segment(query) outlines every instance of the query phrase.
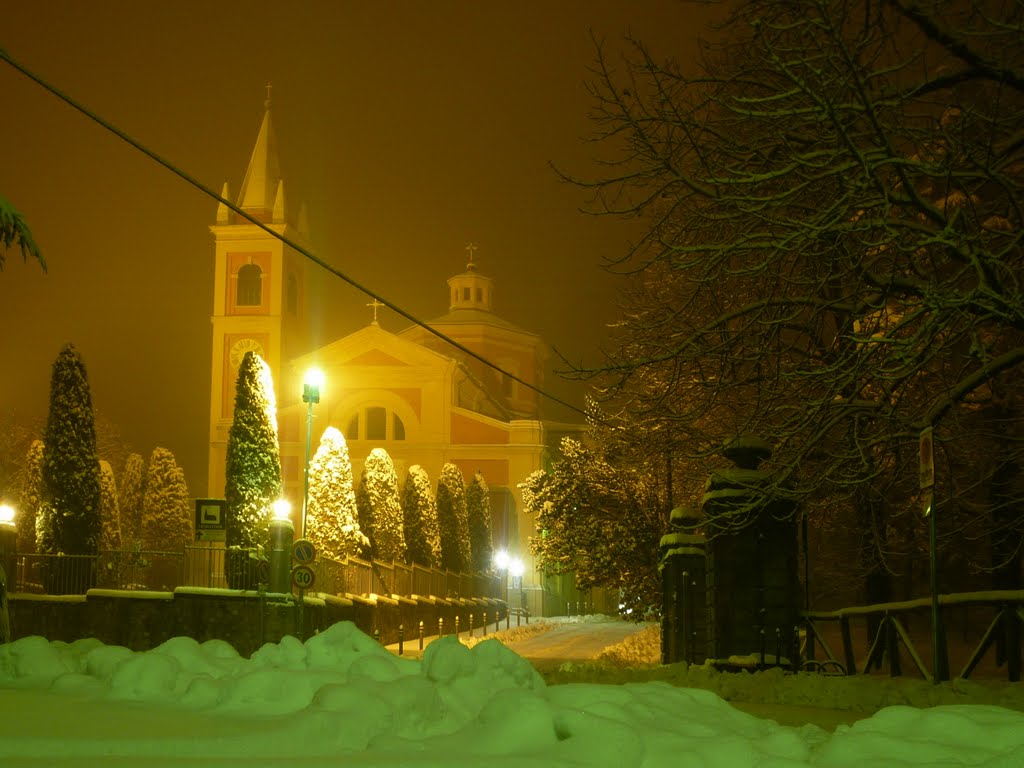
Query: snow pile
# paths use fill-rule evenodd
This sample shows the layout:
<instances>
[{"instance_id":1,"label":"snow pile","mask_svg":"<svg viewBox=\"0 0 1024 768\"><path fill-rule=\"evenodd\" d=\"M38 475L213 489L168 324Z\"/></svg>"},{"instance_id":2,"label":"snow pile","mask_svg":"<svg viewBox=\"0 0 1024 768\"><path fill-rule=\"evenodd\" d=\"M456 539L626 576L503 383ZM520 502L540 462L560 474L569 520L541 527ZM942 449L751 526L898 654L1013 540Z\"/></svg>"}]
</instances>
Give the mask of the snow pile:
<instances>
[{"instance_id":1,"label":"snow pile","mask_svg":"<svg viewBox=\"0 0 1024 768\"><path fill-rule=\"evenodd\" d=\"M491 633L486 636L460 637L460 642L470 648L488 639L496 639L506 645L510 645L546 632L554 628L555 623L547 620L539 620L527 625L523 625Z\"/></svg>"},{"instance_id":2,"label":"snow pile","mask_svg":"<svg viewBox=\"0 0 1024 768\"><path fill-rule=\"evenodd\" d=\"M626 667L635 668L656 665L660 665L661 657L661 628L659 624L647 626L621 643L606 648L598 657L597 662L611 665L617 667Z\"/></svg>"},{"instance_id":3,"label":"snow pile","mask_svg":"<svg viewBox=\"0 0 1024 768\"><path fill-rule=\"evenodd\" d=\"M880 765L889 766L1017 766L1024 751L1024 715L1007 709L982 706L957 706L923 710L896 706L830 735L812 724L791 729L738 711L709 689L676 687L686 680L764 681L779 689L809 678L778 673L718 675L711 670L675 665L657 670L604 670L613 686L575 682L549 687L531 665L492 637L469 648L450 635L428 645L422 662L393 655L349 623L340 623L303 643L293 638L267 645L247 660L223 642L176 638L149 652L134 652L88 639L69 644L30 637L0 647L0 765L34 764L78 768L89 765L246 766L460 766L467 768L586 766L590 768L716 768ZM676 675L671 681L631 682L652 673ZM817 684L835 684L838 678L815 678Z\"/></svg>"}]
</instances>

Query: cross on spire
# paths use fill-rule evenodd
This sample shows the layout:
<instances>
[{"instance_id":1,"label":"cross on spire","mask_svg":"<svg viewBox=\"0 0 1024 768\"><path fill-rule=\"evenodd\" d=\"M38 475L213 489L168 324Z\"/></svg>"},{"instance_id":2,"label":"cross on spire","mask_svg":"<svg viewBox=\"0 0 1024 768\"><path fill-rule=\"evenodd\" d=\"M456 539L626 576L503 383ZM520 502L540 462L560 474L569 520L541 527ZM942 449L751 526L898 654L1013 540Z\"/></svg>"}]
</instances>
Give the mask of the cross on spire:
<instances>
[{"instance_id":1,"label":"cross on spire","mask_svg":"<svg viewBox=\"0 0 1024 768\"><path fill-rule=\"evenodd\" d=\"M476 242L471 242L465 246L465 250L469 253L469 260L467 265L467 269L475 269L474 259L475 257L475 253L478 249Z\"/></svg>"},{"instance_id":2,"label":"cross on spire","mask_svg":"<svg viewBox=\"0 0 1024 768\"><path fill-rule=\"evenodd\" d=\"M377 312L378 314L378 308L387 306L379 301L375 298L370 302L365 305L373 308L373 318L372 325L378 325Z\"/></svg>"}]
</instances>

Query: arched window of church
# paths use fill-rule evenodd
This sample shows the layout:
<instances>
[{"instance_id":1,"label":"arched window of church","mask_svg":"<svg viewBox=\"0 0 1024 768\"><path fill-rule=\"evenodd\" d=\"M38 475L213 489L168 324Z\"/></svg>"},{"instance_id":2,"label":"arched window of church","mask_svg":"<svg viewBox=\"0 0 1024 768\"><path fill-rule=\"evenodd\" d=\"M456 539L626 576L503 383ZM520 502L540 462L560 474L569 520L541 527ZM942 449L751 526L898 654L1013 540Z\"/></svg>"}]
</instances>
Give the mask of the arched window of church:
<instances>
[{"instance_id":1,"label":"arched window of church","mask_svg":"<svg viewBox=\"0 0 1024 768\"><path fill-rule=\"evenodd\" d=\"M406 440L404 424L397 414L392 414L393 421L392 428L392 439L397 440Z\"/></svg>"},{"instance_id":2,"label":"arched window of church","mask_svg":"<svg viewBox=\"0 0 1024 768\"><path fill-rule=\"evenodd\" d=\"M386 431L387 423L387 411L382 407L371 407L366 409L365 414L366 420L365 439L370 440L385 440L387 437Z\"/></svg>"},{"instance_id":3,"label":"arched window of church","mask_svg":"<svg viewBox=\"0 0 1024 768\"><path fill-rule=\"evenodd\" d=\"M346 429L345 436L347 440L355 440L359 439L359 414L355 413L351 418Z\"/></svg>"},{"instance_id":4,"label":"arched window of church","mask_svg":"<svg viewBox=\"0 0 1024 768\"><path fill-rule=\"evenodd\" d=\"M244 265L239 269L237 277L237 305L242 306L259 306L262 302L262 271L258 265L249 263Z\"/></svg>"},{"instance_id":5,"label":"arched window of church","mask_svg":"<svg viewBox=\"0 0 1024 768\"><path fill-rule=\"evenodd\" d=\"M464 287L462 290L462 297L464 301L470 300L471 296L471 289L468 287Z\"/></svg>"},{"instance_id":6,"label":"arched window of church","mask_svg":"<svg viewBox=\"0 0 1024 768\"><path fill-rule=\"evenodd\" d=\"M297 280L294 273L289 273L287 277L286 298L286 304L288 313L292 315L296 315L298 310L298 287Z\"/></svg>"}]
</instances>

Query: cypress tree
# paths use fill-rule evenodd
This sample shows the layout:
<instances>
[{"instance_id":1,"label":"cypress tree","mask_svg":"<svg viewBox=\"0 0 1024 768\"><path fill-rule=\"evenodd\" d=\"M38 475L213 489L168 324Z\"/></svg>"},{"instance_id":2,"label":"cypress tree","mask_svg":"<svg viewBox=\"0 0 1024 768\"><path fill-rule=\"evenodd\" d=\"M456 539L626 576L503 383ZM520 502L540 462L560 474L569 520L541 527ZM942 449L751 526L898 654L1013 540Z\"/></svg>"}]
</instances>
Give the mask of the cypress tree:
<instances>
[{"instance_id":1,"label":"cypress tree","mask_svg":"<svg viewBox=\"0 0 1024 768\"><path fill-rule=\"evenodd\" d=\"M100 532L100 473L96 445L94 416L85 365L75 347L69 343L59 354L52 368L49 413L45 431L42 470L44 507L41 511L47 529L39 541L45 548L39 551L49 554L92 555L97 554ZM48 578L48 591L76 591L92 586L95 572L88 561L76 560L67 562L53 561Z\"/></svg>"},{"instance_id":2,"label":"cypress tree","mask_svg":"<svg viewBox=\"0 0 1024 768\"><path fill-rule=\"evenodd\" d=\"M32 442L28 450L20 494L19 513L17 520L17 544L19 552L25 554L37 551L36 544L36 523L42 501L42 467L44 447L42 441L37 439Z\"/></svg>"},{"instance_id":3,"label":"cypress tree","mask_svg":"<svg viewBox=\"0 0 1024 768\"><path fill-rule=\"evenodd\" d=\"M474 572L487 571L492 565L493 547L491 529L491 512L489 488L482 474L477 471L466 491L466 502L471 554L471 565Z\"/></svg>"},{"instance_id":4,"label":"cypress tree","mask_svg":"<svg viewBox=\"0 0 1024 768\"><path fill-rule=\"evenodd\" d=\"M156 447L151 455L148 464L143 501L141 536L143 548L150 551L179 551L194 539L193 506L183 471L178 465L172 452L162 447Z\"/></svg>"},{"instance_id":5,"label":"cypress tree","mask_svg":"<svg viewBox=\"0 0 1024 768\"><path fill-rule=\"evenodd\" d=\"M465 572L469 569L471 558L464 480L458 466L447 462L442 469L438 483L437 498L438 519L441 553L441 567L454 572Z\"/></svg>"},{"instance_id":6,"label":"cypress tree","mask_svg":"<svg viewBox=\"0 0 1024 768\"><path fill-rule=\"evenodd\" d=\"M328 427L322 435L319 446L309 465L309 489L306 519L306 538L312 542L322 556L338 561L343 561L350 556L359 556L369 542L360 529L355 492L353 486L353 474L347 444L342 433L334 427Z\"/></svg>"},{"instance_id":7,"label":"cypress tree","mask_svg":"<svg viewBox=\"0 0 1024 768\"><path fill-rule=\"evenodd\" d=\"M408 561L427 567L434 567L440 564L440 541L439 537L437 507L429 476L425 469L418 465L413 465L408 470L404 484L402 499L403 520L407 549Z\"/></svg>"},{"instance_id":8,"label":"cypress tree","mask_svg":"<svg viewBox=\"0 0 1024 768\"><path fill-rule=\"evenodd\" d=\"M250 566L249 552L268 543L271 506L281 495L281 471L276 419L276 405L270 369L262 358L250 351L244 357L238 371L233 418L228 437L226 465L226 546L239 548L227 553L226 574L229 586L238 589L254 588L257 578Z\"/></svg>"},{"instance_id":9,"label":"cypress tree","mask_svg":"<svg viewBox=\"0 0 1024 768\"><path fill-rule=\"evenodd\" d=\"M99 546L100 553L98 577L98 585L117 589L120 585L120 555L118 551L121 549L120 522L120 513L116 482L111 464L104 460L100 460L100 510L101 528Z\"/></svg>"},{"instance_id":10,"label":"cypress tree","mask_svg":"<svg viewBox=\"0 0 1024 768\"><path fill-rule=\"evenodd\" d=\"M137 453L131 453L126 459L119 490L120 528L122 547L127 550L141 549L141 528L145 470L143 457Z\"/></svg>"},{"instance_id":11,"label":"cypress tree","mask_svg":"<svg viewBox=\"0 0 1024 768\"><path fill-rule=\"evenodd\" d=\"M405 561L406 555L402 510L399 496L397 475L391 458L384 448L374 448L364 463L357 500L360 528L370 541L370 557L382 561Z\"/></svg>"}]
</instances>

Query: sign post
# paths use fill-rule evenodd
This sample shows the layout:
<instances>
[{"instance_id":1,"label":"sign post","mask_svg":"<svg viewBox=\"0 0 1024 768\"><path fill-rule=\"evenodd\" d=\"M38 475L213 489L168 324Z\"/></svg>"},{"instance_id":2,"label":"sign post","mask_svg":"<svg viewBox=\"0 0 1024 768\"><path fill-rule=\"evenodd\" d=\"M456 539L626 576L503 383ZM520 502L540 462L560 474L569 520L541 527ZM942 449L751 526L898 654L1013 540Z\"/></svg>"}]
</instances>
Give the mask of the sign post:
<instances>
[{"instance_id":1,"label":"sign post","mask_svg":"<svg viewBox=\"0 0 1024 768\"><path fill-rule=\"evenodd\" d=\"M919 438L919 487L923 493L922 504L922 512L929 520L929 570L931 601L931 626L933 658L933 685L949 678L947 658L941 621L938 594L937 551L937 532L936 517L932 509L934 484L935 480L934 463L933 429L929 426L921 431Z\"/></svg>"},{"instance_id":2,"label":"sign post","mask_svg":"<svg viewBox=\"0 0 1024 768\"><path fill-rule=\"evenodd\" d=\"M314 586L316 581L316 575L310 564L314 562L316 555L316 549L312 542L304 538L299 538L292 546L292 557L298 564L291 569L291 581L293 586L298 589L298 635L300 640L305 640L304 613L304 592Z\"/></svg>"}]
</instances>

